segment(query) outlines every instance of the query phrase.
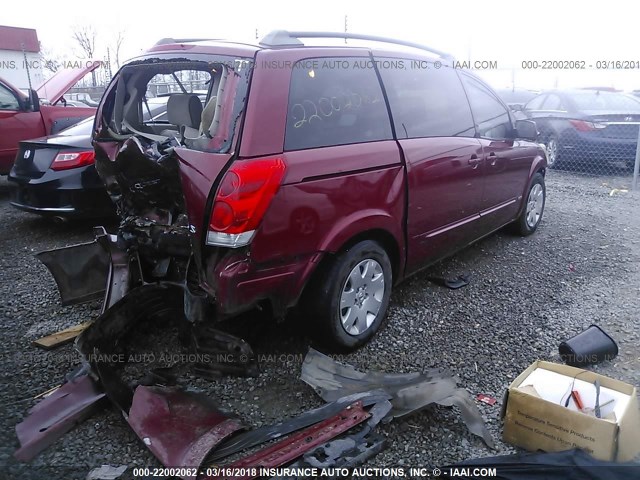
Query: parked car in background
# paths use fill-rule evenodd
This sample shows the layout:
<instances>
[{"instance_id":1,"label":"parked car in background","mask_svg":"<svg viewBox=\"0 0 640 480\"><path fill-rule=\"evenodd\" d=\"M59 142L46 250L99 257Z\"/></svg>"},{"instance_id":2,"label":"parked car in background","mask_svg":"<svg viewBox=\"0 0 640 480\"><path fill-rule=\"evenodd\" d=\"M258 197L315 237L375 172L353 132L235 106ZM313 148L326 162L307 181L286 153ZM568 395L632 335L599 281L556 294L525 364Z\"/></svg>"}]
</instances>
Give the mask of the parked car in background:
<instances>
[{"instance_id":1,"label":"parked car in background","mask_svg":"<svg viewBox=\"0 0 640 480\"><path fill-rule=\"evenodd\" d=\"M527 103L522 111L523 117L535 121L538 127L541 142L546 145L549 166L553 168L574 166L587 164L591 167L599 169L612 167L610 165L633 167L640 123L640 100L625 93L586 89L560 90L544 92Z\"/></svg>"},{"instance_id":2,"label":"parked car in background","mask_svg":"<svg viewBox=\"0 0 640 480\"><path fill-rule=\"evenodd\" d=\"M59 219L76 218L100 218L115 215L115 207L106 193L105 187L95 168L95 155L91 140L94 118L90 117L55 135L21 142L15 163L8 177L11 187L11 205L22 210ZM167 96L147 100L149 109L143 114L146 121L166 121Z\"/></svg>"},{"instance_id":3,"label":"parked car in background","mask_svg":"<svg viewBox=\"0 0 640 480\"><path fill-rule=\"evenodd\" d=\"M366 343L381 326L388 307L392 285L508 224L522 235L533 234L541 221L545 200L545 152L535 141L537 133L532 121L514 121L510 111L491 88L472 73L454 68L449 57L426 47L409 52L392 46L407 43L391 39L383 46L306 47L299 39L318 35L278 31L266 36L259 46L213 41L165 40L121 69L106 91L97 112L94 133L96 165L122 218L116 241L108 249L136 256L139 269L127 284L150 283L184 286L185 313L193 323L228 318L259 305L279 317L298 304L308 313L304 317L318 338L333 349L353 349ZM168 97L166 121L144 120L150 81L158 77L196 79L209 87L205 102L184 88ZM400 67L413 61L431 66L419 70ZM349 38L372 39L348 34Z\"/></svg>"},{"instance_id":4,"label":"parked car in background","mask_svg":"<svg viewBox=\"0 0 640 480\"><path fill-rule=\"evenodd\" d=\"M91 117L55 135L21 142L15 163L8 177L11 187L11 205L22 210L58 218L83 217L103 217L115 214L115 209L95 168L94 162L95 156L91 141L91 135L94 119Z\"/></svg>"},{"instance_id":5,"label":"parked car in background","mask_svg":"<svg viewBox=\"0 0 640 480\"><path fill-rule=\"evenodd\" d=\"M89 106L93 107L97 107L99 103L92 98L88 93L80 92L78 93L68 93L64 96L67 101L80 102Z\"/></svg>"},{"instance_id":6,"label":"parked car in background","mask_svg":"<svg viewBox=\"0 0 640 480\"><path fill-rule=\"evenodd\" d=\"M63 96L70 88L87 74L99 67L100 63L87 61L77 68L66 68L59 71L35 90L29 90L27 94L0 78L0 175L6 175L10 170L14 162L20 141L54 134L82 120L95 114L96 107L64 105Z\"/></svg>"},{"instance_id":7,"label":"parked car in background","mask_svg":"<svg viewBox=\"0 0 640 480\"><path fill-rule=\"evenodd\" d=\"M63 98L62 100L61 98L61 103L65 106L70 107L68 106L77 107L90 107L90 106L80 101L76 100L68 100Z\"/></svg>"},{"instance_id":8,"label":"parked car in background","mask_svg":"<svg viewBox=\"0 0 640 480\"><path fill-rule=\"evenodd\" d=\"M501 89L496 90L497 93L504 102L513 110L518 111L522 109L527 102L536 97L540 93L537 91L513 87L515 88Z\"/></svg>"}]
</instances>

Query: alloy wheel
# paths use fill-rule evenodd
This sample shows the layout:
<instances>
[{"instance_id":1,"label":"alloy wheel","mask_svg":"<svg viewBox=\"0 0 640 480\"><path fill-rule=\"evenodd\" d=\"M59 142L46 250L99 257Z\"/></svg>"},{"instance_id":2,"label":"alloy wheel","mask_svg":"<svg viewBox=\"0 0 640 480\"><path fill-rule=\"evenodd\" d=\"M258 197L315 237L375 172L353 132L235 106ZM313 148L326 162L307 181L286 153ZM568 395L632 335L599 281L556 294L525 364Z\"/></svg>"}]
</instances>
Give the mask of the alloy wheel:
<instances>
[{"instance_id":1,"label":"alloy wheel","mask_svg":"<svg viewBox=\"0 0 640 480\"><path fill-rule=\"evenodd\" d=\"M528 197L526 215L526 221L529 228L534 228L540 220L544 205L544 188L537 182L531 189Z\"/></svg>"},{"instance_id":2,"label":"alloy wheel","mask_svg":"<svg viewBox=\"0 0 640 480\"><path fill-rule=\"evenodd\" d=\"M351 271L347 277L342 289L339 308L339 314L343 328L350 335L360 335L370 328L374 322L381 308L385 289L385 280L382 266L374 259L365 259L358 263Z\"/></svg>"},{"instance_id":3,"label":"alloy wheel","mask_svg":"<svg viewBox=\"0 0 640 480\"><path fill-rule=\"evenodd\" d=\"M549 168L553 167L556 162L558 154L558 144L555 138L551 137L547 142L546 148L547 152L547 162Z\"/></svg>"}]
</instances>

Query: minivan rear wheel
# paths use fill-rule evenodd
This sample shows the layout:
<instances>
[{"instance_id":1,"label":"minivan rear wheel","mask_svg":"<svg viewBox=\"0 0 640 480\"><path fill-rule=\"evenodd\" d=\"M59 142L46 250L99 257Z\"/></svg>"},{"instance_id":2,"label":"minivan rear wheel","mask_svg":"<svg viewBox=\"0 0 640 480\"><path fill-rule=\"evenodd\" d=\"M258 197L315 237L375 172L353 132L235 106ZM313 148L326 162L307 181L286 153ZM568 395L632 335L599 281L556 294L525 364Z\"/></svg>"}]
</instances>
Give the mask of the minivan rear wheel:
<instances>
[{"instance_id":1,"label":"minivan rear wheel","mask_svg":"<svg viewBox=\"0 0 640 480\"><path fill-rule=\"evenodd\" d=\"M367 240L358 243L333 258L325 270L317 276L307 297L307 310L313 320L316 340L334 351L346 351L356 349L370 340L380 328L386 315L392 286L392 271L389 257L383 248L375 241Z\"/></svg>"}]
</instances>

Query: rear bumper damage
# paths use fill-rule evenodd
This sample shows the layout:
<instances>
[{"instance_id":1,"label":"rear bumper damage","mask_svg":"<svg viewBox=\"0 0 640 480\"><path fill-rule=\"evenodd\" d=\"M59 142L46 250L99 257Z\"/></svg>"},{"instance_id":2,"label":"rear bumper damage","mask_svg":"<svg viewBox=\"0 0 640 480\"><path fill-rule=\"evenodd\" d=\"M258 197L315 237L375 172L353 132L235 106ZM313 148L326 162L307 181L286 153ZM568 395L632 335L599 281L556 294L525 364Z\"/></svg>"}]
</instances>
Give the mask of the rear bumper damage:
<instances>
[{"instance_id":1,"label":"rear bumper damage","mask_svg":"<svg viewBox=\"0 0 640 480\"><path fill-rule=\"evenodd\" d=\"M68 305L103 297L102 313L76 339L76 348L81 354L84 366L80 373L31 410L29 416L15 428L22 447L14 454L19 460L28 461L97 409L105 396L120 409L125 420L145 445L166 467L180 467L183 479L212 478L212 466L243 451L275 439L279 441L226 465L247 472L246 467L275 467L291 464L300 467L356 467L378 453L386 446L386 439L374 431L377 425L412 413L432 404L458 407L470 432L481 437L491 449L494 445L477 408L466 390L458 387L455 378L440 370L406 374L387 374L376 372L360 372L348 365L339 364L311 348L302 366L301 379L312 387L328 404L280 423L247 431L240 420L224 413L207 397L175 387L177 378L188 371L208 379L222 374L257 375L258 366L250 346L243 340L213 328L207 321L215 318L215 310L204 293L190 290L187 280L188 263L182 281L151 279L137 251L126 251L119 247L119 238L97 228L94 242L42 253L38 255L51 271L59 287L63 304ZM133 358L149 354L145 349L170 338L169 347L172 353L181 352L181 359L172 363L149 361L141 365ZM236 263L239 272L228 267L230 283L235 272L242 283L251 276ZM344 435L360 424L358 431Z\"/></svg>"},{"instance_id":2,"label":"rear bumper damage","mask_svg":"<svg viewBox=\"0 0 640 480\"><path fill-rule=\"evenodd\" d=\"M252 308L265 302L269 304L275 317L280 318L285 316L287 309L295 305L298 299L297 293L302 291L302 287L321 258L321 254L312 254L295 258L293 262L284 265L270 266L258 265L246 254L240 253L233 255L228 255L217 263L212 269L211 273L207 272L207 278L212 279L215 285L210 289L216 293L216 309L221 318L231 316Z\"/></svg>"}]
</instances>

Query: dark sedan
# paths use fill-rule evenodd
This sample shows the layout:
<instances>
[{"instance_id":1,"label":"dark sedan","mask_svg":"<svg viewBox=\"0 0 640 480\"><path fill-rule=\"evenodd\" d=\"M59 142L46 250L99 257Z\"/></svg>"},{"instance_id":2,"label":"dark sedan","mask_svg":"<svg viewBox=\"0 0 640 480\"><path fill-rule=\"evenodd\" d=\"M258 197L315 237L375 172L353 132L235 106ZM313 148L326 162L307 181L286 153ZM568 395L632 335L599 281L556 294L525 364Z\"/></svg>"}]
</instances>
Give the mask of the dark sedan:
<instances>
[{"instance_id":1,"label":"dark sedan","mask_svg":"<svg viewBox=\"0 0 640 480\"><path fill-rule=\"evenodd\" d=\"M94 166L94 152L91 142L93 116L55 135L38 139L21 142L15 163L9 175L9 181L13 183L11 203L14 207L34 213L62 218L75 217L97 217L113 215L115 211Z\"/></svg>"},{"instance_id":2,"label":"dark sedan","mask_svg":"<svg viewBox=\"0 0 640 480\"><path fill-rule=\"evenodd\" d=\"M115 215L115 209L94 166L94 152L91 142L92 128L94 119L91 117L55 135L27 141L20 142L14 166L9 175L9 181L13 183L11 203L14 207L30 212L61 219L74 218L97 218ZM160 123L167 123L166 112L168 97L149 98L145 106L144 119Z\"/></svg>"},{"instance_id":3,"label":"dark sedan","mask_svg":"<svg viewBox=\"0 0 640 480\"><path fill-rule=\"evenodd\" d=\"M640 120L640 101L632 96L617 92L584 89L582 90L563 90L545 92L528 102L522 112L527 118L535 121L538 127L541 142L547 146L548 165L553 168L586 165L598 169L613 166L630 168L634 165Z\"/></svg>"}]
</instances>

